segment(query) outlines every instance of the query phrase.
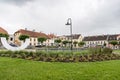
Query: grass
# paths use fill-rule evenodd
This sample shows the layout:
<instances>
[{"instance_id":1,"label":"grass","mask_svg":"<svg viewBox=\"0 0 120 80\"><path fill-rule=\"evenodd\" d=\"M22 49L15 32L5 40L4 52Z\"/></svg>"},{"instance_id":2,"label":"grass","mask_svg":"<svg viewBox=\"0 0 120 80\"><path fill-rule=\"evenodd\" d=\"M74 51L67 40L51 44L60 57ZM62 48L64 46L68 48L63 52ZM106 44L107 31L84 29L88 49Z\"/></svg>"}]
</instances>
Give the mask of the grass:
<instances>
[{"instance_id":1,"label":"grass","mask_svg":"<svg viewBox=\"0 0 120 80\"><path fill-rule=\"evenodd\" d=\"M113 50L114 53L120 53L120 50Z\"/></svg>"},{"instance_id":2,"label":"grass","mask_svg":"<svg viewBox=\"0 0 120 80\"><path fill-rule=\"evenodd\" d=\"M38 49L38 52L46 53L51 54L70 54L71 52L70 50L62 51L58 50L50 51L44 51L46 50L39 51ZM89 54L88 51L89 50L83 50L79 51L75 50L77 51L73 51L72 50L72 54L76 54L80 55L85 54Z\"/></svg>"},{"instance_id":3,"label":"grass","mask_svg":"<svg viewBox=\"0 0 120 80\"><path fill-rule=\"evenodd\" d=\"M81 63L63 63L51 62L53 63L47 62L43 62L31 61L19 59L6 58L0 57L0 79L3 80L120 80L120 60L116 60L110 61L101 62Z\"/></svg>"}]
</instances>

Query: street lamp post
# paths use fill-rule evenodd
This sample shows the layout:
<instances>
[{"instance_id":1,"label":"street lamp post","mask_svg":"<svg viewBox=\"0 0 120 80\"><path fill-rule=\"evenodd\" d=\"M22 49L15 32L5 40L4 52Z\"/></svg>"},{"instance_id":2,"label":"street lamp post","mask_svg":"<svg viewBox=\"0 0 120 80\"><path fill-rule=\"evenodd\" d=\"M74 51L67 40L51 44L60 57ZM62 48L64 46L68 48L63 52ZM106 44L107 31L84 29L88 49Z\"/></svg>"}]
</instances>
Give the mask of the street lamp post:
<instances>
[{"instance_id":1,"label":"street lamp post","mask_svg":"<svg viewBox=\"0 0 120 80\"><path fill-rule=\"evenodd\" d=\"M73 39L72 32L72 19L70 18L68 18L67 23L66 25L70 25L70 30L71 40L71 44L70 48L72 51L72 37Z\"/></svg>"}]
</instances>

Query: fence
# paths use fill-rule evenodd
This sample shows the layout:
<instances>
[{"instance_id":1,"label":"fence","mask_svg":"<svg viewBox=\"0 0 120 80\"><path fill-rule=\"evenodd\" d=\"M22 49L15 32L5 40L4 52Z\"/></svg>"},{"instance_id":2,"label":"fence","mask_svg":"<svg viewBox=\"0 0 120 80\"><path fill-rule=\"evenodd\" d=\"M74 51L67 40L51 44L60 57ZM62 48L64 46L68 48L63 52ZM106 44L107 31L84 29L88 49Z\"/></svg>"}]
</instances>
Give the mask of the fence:
<instances>
[{"instance_id":1,"label":"fence","mask_svg":"<svg viewBox=\"0 0 120 80\"><path fill-rule=\"evenodd\" d=\"M36 51L48 51L46 52L53 51L61 51L65 52L66 51L71 51L70 48L36 48ZM73 48L72 51L74 52L78 52L83 50L87 50L84 48Z\"/></svg>"}]
</instances>

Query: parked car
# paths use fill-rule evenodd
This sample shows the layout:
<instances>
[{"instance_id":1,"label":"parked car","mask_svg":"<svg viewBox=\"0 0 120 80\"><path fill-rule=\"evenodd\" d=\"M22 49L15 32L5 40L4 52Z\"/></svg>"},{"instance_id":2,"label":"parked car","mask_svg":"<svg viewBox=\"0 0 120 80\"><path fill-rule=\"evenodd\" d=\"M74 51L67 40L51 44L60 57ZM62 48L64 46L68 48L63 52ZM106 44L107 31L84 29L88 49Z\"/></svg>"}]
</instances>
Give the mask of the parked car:
<instances>
[{"instance_id":1,"label":"parked car","mask_svg":"<svg viewBox=\"0 0 120 80\"><path fill-rule=\"evenodd\" d=\"M15 44L11 43L9 44L14 47L19 47Z\"/></svg>"},{"instance_id":2,"label":"parked car","mask_svg":"<svg viewBox=\"0 0 120 80\"><path fill-rule=\"evenodd\" d=\"M45 47L45 45L37 45L34 47Z\"/></svg>"}]
</instances>

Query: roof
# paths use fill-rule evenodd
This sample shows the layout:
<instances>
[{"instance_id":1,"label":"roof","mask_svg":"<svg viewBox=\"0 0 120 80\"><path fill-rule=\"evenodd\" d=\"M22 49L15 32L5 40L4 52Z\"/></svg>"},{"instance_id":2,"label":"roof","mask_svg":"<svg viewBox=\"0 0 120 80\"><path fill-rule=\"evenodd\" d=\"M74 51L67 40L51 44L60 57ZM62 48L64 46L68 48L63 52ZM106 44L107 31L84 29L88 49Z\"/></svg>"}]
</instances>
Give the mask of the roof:
<instances>
[{"instance_id":1,"label":"roof","mask_svg":"<svg viewBox=\"0 0 120 80\"><path fill-rule=\"evenodd\" d=\"M57 38L57 36L53 34L49 34L47 35L50 39L53 38Z\"/></svg>"},{"instance_id":2,"label":"roof","mask_svg":"<svg viewBox=\"0 0 120 80\"><path fill-rule=\"evenodd\" d=\"M82 35L80 34L73 34L72 37L72 39L77 39ZM69 35L64 37L71 38L71 36Z\"/></svg>"},{"instance_id":3,"label":"roof","mask_svg":"<svg viewBox=\"0 0 120 80\"><path fill-rule=\"evenodd\" d=\"M104 35L92 36L88 36L83 38L83 41L94 41L107 40L117 40L117 36L119 36L119 34L114 34L116 35Z\"/></svg>"},{"instance_id":4,"label":"roof","mask_svg":"<svg viewBox=\"0 0 120 80\"><path fill-rule=\"evenodd\" d=\"M109 36L108 41L113 40L117 40L117 38L120 34L117 34L113 35L107 35Z\"/></svg>"},{"instance_id":5,"label":"roof","mask_svg":"<svg viewBox=\"0 0 120 80\"><path fill-rule=\"evenodd\" d=\"M16 32L14 33L20 33L24 35L29 35L31 37L38 37L36 38L41 37L49 38L45 33L39 32L30 31L28 30L21 29Z\"/></svg>"},{"instance_id":6,"label":"roof","mask_svg":"<svg viewBox=\"0 0 120 80\"><path fill-rule=\"evenodd\" d=\"M8 32L4 29L1 27L0 28L0 33L4 34L8 34Z\"/></svg>"}]
</instances>

